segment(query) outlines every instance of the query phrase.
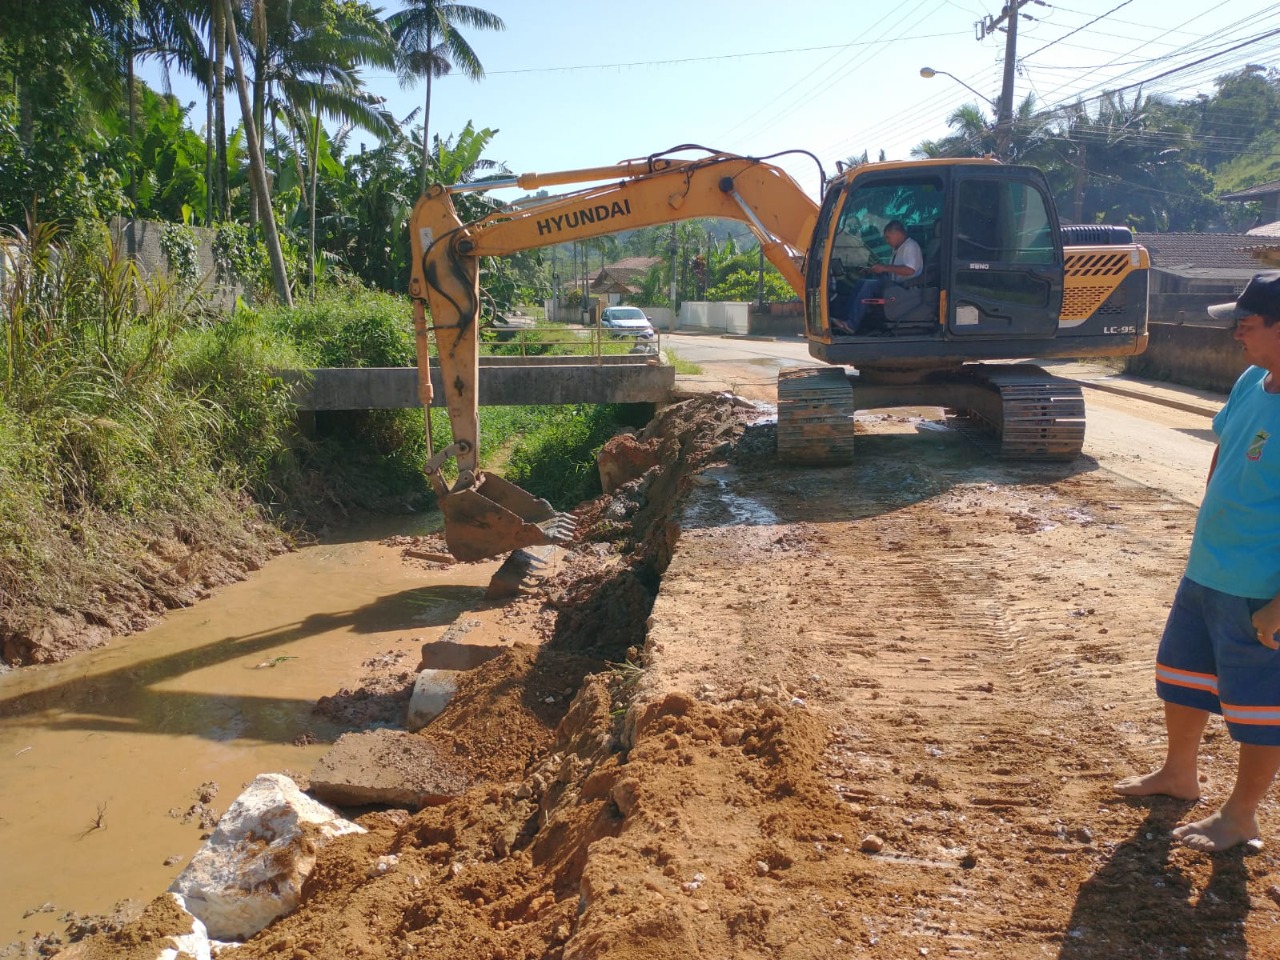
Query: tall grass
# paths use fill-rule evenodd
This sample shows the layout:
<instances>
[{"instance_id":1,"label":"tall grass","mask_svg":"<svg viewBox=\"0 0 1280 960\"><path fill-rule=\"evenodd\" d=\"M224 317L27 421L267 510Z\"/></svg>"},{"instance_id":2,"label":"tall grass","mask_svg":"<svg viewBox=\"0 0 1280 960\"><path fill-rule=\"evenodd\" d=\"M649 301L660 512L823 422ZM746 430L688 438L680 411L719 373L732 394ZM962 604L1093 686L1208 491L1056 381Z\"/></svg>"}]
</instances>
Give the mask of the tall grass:
<instances>
[{"instance_id":1,"label":"tall grass","mask_svg":"<svg viewBox=\"0 0 1280 960\"><path fill-rule=\"evenodd\" d=\"M623 426L642 426L651 414L651 406L644 404L578 404L563 406L482 408L482 457L485 452L485 436L514 438L505 454L504 476L533 494L548 500L559 509L567 509L602 492L594 456L597 450Z\"/></svg>"},{"instance_id":2,"label":"tall grass","mask_svg":"<svg viewBox=\"0 0 1280 960\"><path fill-rule=\"evenodd\" d=\"M313 433L299 431L290 387L277 371L315 366L398 366L415 362L409 303L404 299L341 284L291 312L277 307L239 308L230 318L206 315L199 300L167 279L144 279L98 225L61 233L51 226L35 225L5 236L11 266L0 289L4 334L0 354L0 621L12 618L16 603L27 609L83 609L96 603L102 581L126 581L157 536L215 542L242 534L252 509L246 493L278 517L307 521L355 507L400 509L429 507L431 494L421 471L428 451L421 410L317 414ZM623 422L638 425L644 414L623 406L481 408L481 464L498 461L507 477L563 508L599 491L593 453ZM436 449L450 442L447 415L433 416Z\"/></svg>"},{"instance_id":3,"label":"tall grass","mask_svg":"<svg viewBox=\"0 0 1280 960\"><path fill-rule=\"evenodd\" d=\"M27 232L11 231L10 239L16 267L3 290L5 379L0 388L0 401L19 425L16 458L8 458L2 481L30 480L44 488L43 502L68 511L92 507L129 512L177 497L199 496L212 483L202 451L218 427L218 411L193 396L174 392L167 380L167 363L174 338L183 320L182 307L165 280L147 284L104 234L84 227L63 239L51 225L37 225Z\"/></svg>"},{"instance_id":4,"label":"tall grass","mask_svg":"<svg viewBox=\"0 0 1280 960\"><path fill-rule=\"evenodd\" d=\"M283 384L273 391L258 375L236 382L227 355L244 355L240 369L268 370L266 351L232 325L214 326L201 317L199 305L165 278L146 280L115 247L103 227L85 225L65 234L50 225L34 225L6 236L12 268L0 293L4 330L0 400L0 593L36 604L74 607L97 580L125 574L135 554L160 531L224 526L244 514L238 494L285 444L290 413ZM201 367L199 358L233 342L217 361Z\"/></svg>"}]
</instances>

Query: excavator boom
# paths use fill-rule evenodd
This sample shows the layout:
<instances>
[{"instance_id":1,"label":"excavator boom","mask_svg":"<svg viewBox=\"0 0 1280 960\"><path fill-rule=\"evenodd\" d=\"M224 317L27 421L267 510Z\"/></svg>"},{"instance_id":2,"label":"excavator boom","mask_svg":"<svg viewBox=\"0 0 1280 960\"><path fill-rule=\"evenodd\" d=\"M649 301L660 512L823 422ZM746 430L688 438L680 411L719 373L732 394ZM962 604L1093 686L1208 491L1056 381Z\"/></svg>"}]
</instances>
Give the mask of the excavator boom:
<instances>
[{"instance_id":1,"label":"excavator boom","mask_svg":"<svg viewBox=\"0 0 1280 960\"><path fill-rule=\"evenodd\" d=\"M693 218L733 219L748 224L765 254L800 296L805 286L803 261L817 221L818 207L791 177L776 166L752 158L716 153L689 160L658 156L611 166L544 174L527 174L510 180L429 188L415 204L410 223L412 262L410 292L414 305L420 400L427 407L433 402L430 374L429 332L433 331L454 443L432 458L426 468L444 515L446 543L458 559L476 560L529 546L558 542L571 534L572 524L546 503L496 476L478 469L479 259ZM469 224L461 221L452 199L453 193L513 186L526 189L591 181L610 181L559 196L502 209ZM440 469L447 458L455 457L460 475L452 488L441 478Z\"/></svg>"}]
</instances>

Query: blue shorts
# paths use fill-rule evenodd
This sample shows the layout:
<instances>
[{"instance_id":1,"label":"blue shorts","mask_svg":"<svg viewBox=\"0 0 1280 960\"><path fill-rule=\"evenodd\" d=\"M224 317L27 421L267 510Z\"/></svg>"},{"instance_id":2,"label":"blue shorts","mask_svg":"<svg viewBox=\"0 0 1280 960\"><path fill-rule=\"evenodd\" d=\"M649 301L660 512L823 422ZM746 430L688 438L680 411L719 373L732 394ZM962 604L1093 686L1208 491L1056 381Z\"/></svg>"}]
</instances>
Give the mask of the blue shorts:
<instances>
[{"instance_id":1,"label":"blue shorts","mask_svg":"<svg viewBox=\"0 0 1280 960\"><path fill-rule=\"evenodd\" d=\"M1280 653L1259 643L1251 615L1269 601L1239 597L1213 590L1184 577L1179 585L1158 650L1156 691L1164 701L1223 715L1231 738L1238 742L1262 745L1280 745Z\"/></svg>"}]
</instances>

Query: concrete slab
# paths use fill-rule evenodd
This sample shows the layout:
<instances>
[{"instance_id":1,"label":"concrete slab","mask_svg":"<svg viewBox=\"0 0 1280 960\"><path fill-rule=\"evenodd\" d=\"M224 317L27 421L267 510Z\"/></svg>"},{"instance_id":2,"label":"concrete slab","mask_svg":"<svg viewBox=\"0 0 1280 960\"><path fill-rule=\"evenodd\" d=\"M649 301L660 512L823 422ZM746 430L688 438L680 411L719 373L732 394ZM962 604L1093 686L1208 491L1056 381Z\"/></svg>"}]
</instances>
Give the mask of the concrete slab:
<instances>
[{"instance_id":1,"label":"concrete slab","mask_svg":"<svg viewBox=\"0 0 1280 960\"><path fill-rule=\"evenodd\" d=\"M424 669L418 674L407 710L406 727L411 733L420 730L443 711L457 691L458 670L446 669ZM501 650L493 649L495 654Z\"/></svg>"},{"instance_id":2,"label":"concrete slab","mask_svg":"<svg viewBox=\"0 0 1280 960\"><path fill-rule=\"evenodd\" d=\"M364 732L344 734L329 752L323 756L310 773L310 792L326 802L340 806L385 805L415 810L425 806L442 804L462 794L471 784L428 740L405 731L379 729Z\"/></svg>"}]
</instances>

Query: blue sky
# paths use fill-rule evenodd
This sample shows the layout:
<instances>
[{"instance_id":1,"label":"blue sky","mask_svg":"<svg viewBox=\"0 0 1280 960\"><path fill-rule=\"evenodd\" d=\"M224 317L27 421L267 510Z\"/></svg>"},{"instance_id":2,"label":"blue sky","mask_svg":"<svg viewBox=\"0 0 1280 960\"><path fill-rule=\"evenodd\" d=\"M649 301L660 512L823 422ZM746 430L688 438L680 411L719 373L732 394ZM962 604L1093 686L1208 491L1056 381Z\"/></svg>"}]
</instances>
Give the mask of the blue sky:
<instances>
[{"instance_id":1,"label":"blue sky","mask_svg":"<svg viewBox=\"0 0 1280 960\"><path fill-rule=\"evenodd\" d=\"M758 156L794 149L813 151L831 175L836 160L863 152L902 160L919 141L947 134L946 118L958 105L982 101L950 76L919 77L921 66L948 72L991 101L999 100L1005 39L1003 32L978 40L975 23L1001 10L996 0L899 0L889 3L752 0L695 0L661 5L575 0L476 0L505 21L505 31L468 33L488 75L478 83L454 75L435 82L431 119L433 133L454 133L469 120L499 130L489 155L519 173L602 165L691 143ZM1280 63L1280 6L1272 0L1069 0L1067 5L1037 1L1025 5L1019 27L1016 101L1033 92L1043 107L1098 95L1105 89L1150 80L1143 90L1183 98L1211 89L1214 77L1249 63ZM403 90L392 75L367 71L366 82L401 119L422 103L423 86ZM819 182L813 160L799 157L778 160L815 196ZM193 88L175 78L175 92L185 101L198 97ZM399 0L386 0L386 11L398 9Z\"/></svg>"}]
</instances>

